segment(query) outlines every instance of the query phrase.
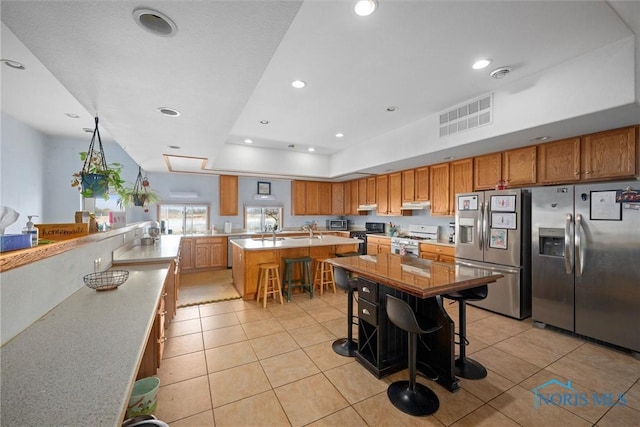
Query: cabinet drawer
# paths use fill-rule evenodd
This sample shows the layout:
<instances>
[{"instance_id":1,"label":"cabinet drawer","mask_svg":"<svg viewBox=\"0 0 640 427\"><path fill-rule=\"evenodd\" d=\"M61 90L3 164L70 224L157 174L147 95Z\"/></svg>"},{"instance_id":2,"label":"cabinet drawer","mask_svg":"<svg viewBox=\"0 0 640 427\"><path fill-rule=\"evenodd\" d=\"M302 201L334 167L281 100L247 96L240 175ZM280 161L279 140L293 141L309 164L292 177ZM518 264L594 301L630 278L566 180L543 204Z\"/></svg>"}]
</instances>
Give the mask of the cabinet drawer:
<instances>
[{"instance_id":1,"label":"cabinet drawer","mask_svg":"<svg viewBox=\"0 0 640 427\"><path fill-rule=\"evenodd\" d=\"M375 304L377 303L378 286L376 283L360 278L358 280L358 295L359 299L363 299L372 303Z\"/></svg>"},{"instance_id":2,"label":"cabinet drawer","mask_svg":"<svg viewBox=\"0 0 640 427\"><path fill-rule=\"evenodd\" d=\"M378 306L366 300L359 298L358 303L358 313L359 319L363 320L372 325L377 327L378 321L378 315L377 317L378 310Z\"/></svg>"},{"instance_id":3,"label":"cabinet drawer","mask_svg":"<svg viewBox=\"0 0 640 427\"><path fill-rule=\"evenodd\" d=\"M209 237L207 238L196 238L195 240L196 244L219 244L223 242L224 237Z\"/></svg>"}]
</instances>

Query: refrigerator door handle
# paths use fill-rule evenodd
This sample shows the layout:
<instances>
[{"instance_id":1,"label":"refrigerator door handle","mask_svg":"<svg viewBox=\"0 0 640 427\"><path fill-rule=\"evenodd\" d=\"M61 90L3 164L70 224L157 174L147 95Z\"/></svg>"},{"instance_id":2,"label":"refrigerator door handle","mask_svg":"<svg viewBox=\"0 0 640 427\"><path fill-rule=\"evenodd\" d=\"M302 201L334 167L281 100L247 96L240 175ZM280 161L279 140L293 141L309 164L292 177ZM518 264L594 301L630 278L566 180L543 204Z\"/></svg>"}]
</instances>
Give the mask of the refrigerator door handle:
<instances>
[{"instance_id":1,"label":"refrigerator door handle","mask_svg":"<svg viewBox=\"0 0 640 427\"><path fill-rule=\"evenodd\" d=\"M483 245L484 245L483 249L485 249L489 247L488 236L488 229L489 203L485 202L483 206L484 207L484 211L482 217L483 222L482 227L483 239Z\"/></svg>"},{"instance_id":2,"label":"refrigerator door handle","mask_svg":"<svg viewBox=\"0 0 640 427\"><path fill-rule=\"evenodd\" d=\"M578 214L577 213L575 221L575 269L576 277L582 276L584 264L583 260L584 256L584 243L582 240L582 215Z\"/></svg>"},{"instance_id":3,"label":"refrigerator door handle","mask_svg":"<svg viewBox=\"0 0 640 427\"><path fill-rule=\"evenodd\" d=\"M486 263L478 264L472 263L459 260L456 260L456 265L461 265L474 268L481 267L479 268L487 269L493 271L502 273L517 274L521 271L520 270L506 267L500 267L500 268L487 265Z\"/></svg>"},{"instance_id":4,"label":"refrigerator door handle","mask_svg":"<svg viewBox=\"0 0 640 427\"><path fill-rule=\"evenodd\" d=\"M573 263L574 258L573 253L573 244L571 239L573 226L573 218L572 214L567 214L566 217L565 227L564 246L565 247L564 254L565 270L567 274L572 274L574 266Z\"/></svg>"},{"instance_id":5,"label":"refrigerator door handle","mask_svg":"<svg viewBox=\"0 0 640 427\"><path fill-rule=\"evenodd\" d=\"M477 231L479 246L479 250L483 250L484 248L484 202L482 202L480 208L477 225Z\"/></svg>"}]
</instances>

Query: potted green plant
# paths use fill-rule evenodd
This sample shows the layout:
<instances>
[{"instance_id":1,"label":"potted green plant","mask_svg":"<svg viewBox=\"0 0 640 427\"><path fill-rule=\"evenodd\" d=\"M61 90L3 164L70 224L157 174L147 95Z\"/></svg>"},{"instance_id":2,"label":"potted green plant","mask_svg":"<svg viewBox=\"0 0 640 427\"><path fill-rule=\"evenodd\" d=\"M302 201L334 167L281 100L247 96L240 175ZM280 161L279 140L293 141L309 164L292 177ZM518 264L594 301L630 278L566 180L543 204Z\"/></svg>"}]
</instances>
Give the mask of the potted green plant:
<instances>
[{"instance_id":1,"label":"potted green plant","mask_svg":"<svg viewBox=\"0 0 640 427\"><path fill-rule=\"evenodd\" d=\"M95 119L95 127L88 151L79 153L81 161L83 162L83 168L78 172L72 174L72 179L71 186L77 188L84 198L91 198L99 196L103 197L105 200L109 198L109 188L119 194L124 190L124 181L120 176L122 169L122 165L118 163L107 164L98 128L98 116ZM95 147L96 138L98 142L98 148Z\"/></svg>"},{"instance_id":2,"label":"potted green plant","mask_svg":"<svg viewBox=\"0 0 640 427\"><path fill-rule=\"evenodd\" d=\"M151 203L156 203L160 201L159 195L149 188L150 186L148 178L142 175L141 167L139 167L139 172L135 183L132 188L122 187L118 193L119 194L118 205L122 208L129 206L136 206L143 207L145 212L148 212L148 205Z\"/></svg>"}]
</instances>

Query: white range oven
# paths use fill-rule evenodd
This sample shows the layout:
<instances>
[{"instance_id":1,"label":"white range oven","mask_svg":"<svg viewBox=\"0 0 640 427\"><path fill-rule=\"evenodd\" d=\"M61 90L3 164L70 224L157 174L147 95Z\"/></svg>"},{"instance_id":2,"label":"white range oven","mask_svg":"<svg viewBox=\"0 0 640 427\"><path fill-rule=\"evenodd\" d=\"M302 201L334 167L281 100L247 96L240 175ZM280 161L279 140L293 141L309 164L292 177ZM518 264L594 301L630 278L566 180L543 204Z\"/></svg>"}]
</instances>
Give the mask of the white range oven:
<instances>
[{"instance_id":1,"label":"white range oven","mask_svg":"<svg viewBox=\"0 0 640 427\"><path fill-rule=\"evenodd\" d=\"M416 225L410 225L408 234L404 236L396 236L391 238L391 252L395 254L417 257L421 256L419 247L420 241L437 240L438 238L438 226Z\"/></svg>"}]
</instances>

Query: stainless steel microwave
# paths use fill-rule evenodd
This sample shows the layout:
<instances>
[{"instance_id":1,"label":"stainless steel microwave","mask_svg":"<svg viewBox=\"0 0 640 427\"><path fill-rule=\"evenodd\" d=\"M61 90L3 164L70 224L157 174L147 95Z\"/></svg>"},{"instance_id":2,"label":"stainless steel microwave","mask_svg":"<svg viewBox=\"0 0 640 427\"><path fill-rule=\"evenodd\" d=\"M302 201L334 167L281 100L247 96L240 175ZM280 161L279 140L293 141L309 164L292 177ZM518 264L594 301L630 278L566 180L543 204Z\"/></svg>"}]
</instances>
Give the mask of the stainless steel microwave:
<instances>
[{"instance_id":1,"label":"stainless steel microwave","mask_svg":"<svg viewBox=\"0 0 640 427\"><path fill-rule=\"evenodd\" d=\"M348 225L347 220L343 219L336 219L334 220L326 220L326 226L327 230L346 230L348 229Z\"/></svg>"}]
</instances>

